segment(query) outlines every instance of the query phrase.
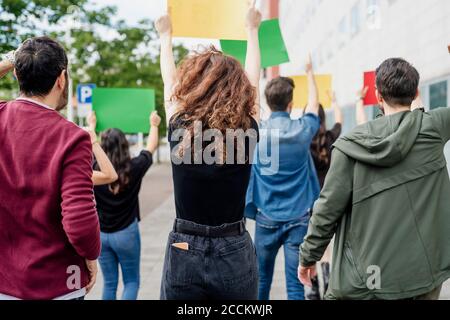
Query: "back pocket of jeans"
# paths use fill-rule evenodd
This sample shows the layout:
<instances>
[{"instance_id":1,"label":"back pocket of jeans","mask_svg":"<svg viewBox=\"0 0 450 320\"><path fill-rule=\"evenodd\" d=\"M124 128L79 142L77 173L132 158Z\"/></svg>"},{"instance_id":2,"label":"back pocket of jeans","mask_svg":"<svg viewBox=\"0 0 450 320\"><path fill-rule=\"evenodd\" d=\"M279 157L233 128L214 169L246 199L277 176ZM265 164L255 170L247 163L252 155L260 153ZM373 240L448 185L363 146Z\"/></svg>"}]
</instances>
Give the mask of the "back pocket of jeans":
<instances>
[{"instance_id":1,"label":"back pocket of jeans","mask_svg":"<svg viewBox=\"0 0 450 320\"><path fill-rule=\"evenodd\" d=\"M191 253L191 252L176 248L170 245L168 252L168 258L166 278L172 288L186 288L190 286L192 282L193 278L193 274L194 270L198 264L195 254Z\"/></svg>"},{"instance_id":2,"label":"back pocket of jeans","mask_svg":"<svg viewBox=\"0 0 450 320\"><path fill-rule=\"evenodd\" d=\"M250 238L245 237L244 241L238 241L220 249L217 258L217 269L220 273L224 286L226 290L240 291L245 290L255 285L258 277L257 272L257 263L255 249L253 244Z\"/></svg>"}]
</instances>

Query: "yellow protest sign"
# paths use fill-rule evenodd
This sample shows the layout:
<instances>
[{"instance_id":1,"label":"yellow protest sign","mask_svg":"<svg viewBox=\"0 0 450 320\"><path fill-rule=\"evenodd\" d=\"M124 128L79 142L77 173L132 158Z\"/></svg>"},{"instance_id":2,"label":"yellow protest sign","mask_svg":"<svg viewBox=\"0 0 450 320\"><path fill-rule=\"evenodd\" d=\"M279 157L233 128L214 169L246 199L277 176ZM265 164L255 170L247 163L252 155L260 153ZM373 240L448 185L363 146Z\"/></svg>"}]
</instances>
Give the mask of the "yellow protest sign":
<instances>
[{"instance_id":1,"label":"yellow protest sign","mask_svg":"<svg viewBox=\"0 0 450 320\"><path fill-rule=\"evenodd\" d=\"M302 76L296 76L290 77L295 81L294 100L294 108L305 108L308 103L308 97L309 89L307 77L306 75ZM325 109L330 108L332 103L331 99L328 93L332 91L332 75L316 75L316 81L319 93L319 101Z\"/></svg>"},{"instance_id":2,"label":"yellow protest sign","mask_svg":"<svg viewBox=\"0 0 450 320\"><path fill-rule=\"evenodd\" d=\"M202 38L211 39L234 40L247 40L246 31L246 17L250 4L250 0L168 0L168 11L172 21L173 29L173 36L178 37Z\"/></svg>"}]
</instances>

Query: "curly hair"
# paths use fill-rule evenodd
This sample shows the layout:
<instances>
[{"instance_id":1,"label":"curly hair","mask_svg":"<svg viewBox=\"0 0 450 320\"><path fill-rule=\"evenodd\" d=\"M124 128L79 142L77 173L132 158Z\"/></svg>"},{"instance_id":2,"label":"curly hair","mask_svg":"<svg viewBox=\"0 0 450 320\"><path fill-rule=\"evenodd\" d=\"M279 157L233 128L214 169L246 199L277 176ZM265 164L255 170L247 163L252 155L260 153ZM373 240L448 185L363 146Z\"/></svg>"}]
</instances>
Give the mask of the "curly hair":
<instances>
[{"instance_id":1,"label":"curly hair","mask_svg":"<svg viewBox=\"0 0 450 320\"><path fill-rule=\"evenodd\" d=\"M184 128L193 136L194 132L194 122L202 122L203 130L212 129L220 130L225 137L227 129L237 130L241 129L246 130L251 128L251 118L254 114L254 110L256 99L256 88L252 86L244 70L238 60L224 54L212 46L201 52L196 52L186 58L181 64L178 71L178 81L171 100L177 104L177 111L172 120L185 124Z\"/></svg>"}]
</instances>

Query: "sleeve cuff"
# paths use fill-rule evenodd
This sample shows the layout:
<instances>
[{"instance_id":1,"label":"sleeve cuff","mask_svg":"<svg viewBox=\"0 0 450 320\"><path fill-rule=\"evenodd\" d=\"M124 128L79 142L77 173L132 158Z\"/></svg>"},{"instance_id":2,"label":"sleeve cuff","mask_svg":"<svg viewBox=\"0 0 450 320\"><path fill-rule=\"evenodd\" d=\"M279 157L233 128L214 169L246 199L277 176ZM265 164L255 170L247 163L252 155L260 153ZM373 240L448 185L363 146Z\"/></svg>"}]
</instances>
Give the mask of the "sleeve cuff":
<instances>
[{"instance_id":1,"label":"sleeve cuff","mask_svg":"<svg viewBox=\"0 0 450 320\"><path fill-rule=\"evenodd\" d=\"M300 265L304 267L311 267L315 265L318 261L315 260L311 257L304 254L303 253L302 247L300 247L300 258L299 256Z\"/></svg>"}]
</instances>

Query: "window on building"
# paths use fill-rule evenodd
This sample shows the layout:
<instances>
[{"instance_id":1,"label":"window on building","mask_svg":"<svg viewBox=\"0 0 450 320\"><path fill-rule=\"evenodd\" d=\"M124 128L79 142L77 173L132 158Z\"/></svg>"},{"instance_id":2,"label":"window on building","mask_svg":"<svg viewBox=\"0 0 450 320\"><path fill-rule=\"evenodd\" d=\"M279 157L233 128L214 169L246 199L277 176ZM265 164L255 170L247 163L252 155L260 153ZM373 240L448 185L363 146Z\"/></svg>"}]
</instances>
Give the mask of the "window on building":
<instances>
[{"instance_id":1,"label":"window on building","mask_svg":"<svg viewBox=\"0 0 450 320\"><path fill-rule=\"evenodd\" d=\"M360 32L361 26L360 4L359 0L353 7L351 11L351 16L350 33L352 37L356 35Z\"/></svg>"},{"instance_id":2,"label":"window on building","mask_svg":"<svg viewBox=\"0 0 450 320\"><path fill-rule=\"evenodd\" d=\"M340 22L339 25L339 35L338 48L340 49L344 47L347 40L348 32L348 28L347 17L343 17Z\"/></svg>"},{"instance_id":3,"label":"window on building","mask_svg":"<svg viewBox=\"0 0 450 320\"><path fill-rule=\"evenodd\" d=\"M331 32L328 37L328 39L332 39L327 43L326 52L326 60L328 61L332 59L334 55L334 52L336 48L336 45L335 38Z\"/></svg>"},{"instance_id":4,"label":"window on building","mask_svg":"<svg viewBox=\"0 0 450 320\"><path fill-rule=\"evenodd\" d=\"M381 29L381 17L382 19L381 13L381 9L380 0L366 0L366 19L367 27L371 30L377 30Z\"/></svg>"},{"instance_id":5,"label":"window on building","mask_svg":"<svg viewBox=\"0 0 450 320\"><path fill-rule=\"evenodd\" d=\"M367 6L368 7L375 6L379 4L379 0L366 0Z\"/></svg>"},{"instance_id":6,"label":"window on building","mask_svg":"<svg viewBox=\"0 0 450 320\"><path fill-rule=\"evenodd\" d=\"M435 109L441 107L447 107L448 101L448 85L447 81L443 81L432 85L430 85L429 95L430 99L430 107L431 109Z\"/></svg>"}]
</instances>

